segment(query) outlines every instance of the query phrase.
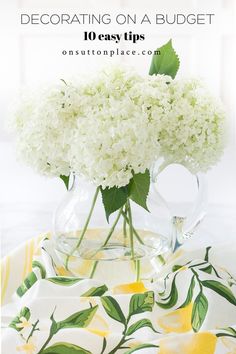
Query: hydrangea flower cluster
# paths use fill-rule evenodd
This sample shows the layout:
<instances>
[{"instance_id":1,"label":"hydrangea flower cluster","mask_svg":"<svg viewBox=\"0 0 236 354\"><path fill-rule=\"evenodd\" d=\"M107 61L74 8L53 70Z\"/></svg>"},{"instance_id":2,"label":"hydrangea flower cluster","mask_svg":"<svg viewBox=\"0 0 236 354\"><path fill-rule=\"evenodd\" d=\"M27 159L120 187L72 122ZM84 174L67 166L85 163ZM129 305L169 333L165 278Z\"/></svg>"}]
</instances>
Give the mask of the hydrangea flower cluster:
<instances>
[{"instance_id":1,"label":"hydrangea flower cluster","mask_svg":"<svg viewBox=\"0 0 236 354\"><path fill-rule=\"evenodd\" d=\"M181 81L173 81L169 76L161 75L142 77L130 69L118 68L111 68L100 73L96 78L84 83L63 83L43 90L22 103L15 115L14 124L18 139L18 151L27 163L32 166L40 173L52 176L67 175L71 172L81 175L103 187L124 186L128 184L133 173L144 173L160 156L164 157L167 161L185 164L192 172L205 171L216 162L223 150L224 114L221 107L196 80Z\"/></svg>"},{"instance_id":2,"label":"hydrangea flower cluster","mask_svg":"<svg viewBox=\"0 0 236 354\"><path fill-rule=\"evenodd\" d=\"M72 161L71 162L75 173L81 173L97 185L102 185L102 187L124 186L128 184L132 176L132 171L135 173L144 173L159 156L160 145L157 138L157 133L158 121L152 118L152 113L150 109L150 98L155 95L156 106L163 106L162 112L160 114L164 115L164 108L163 102L168 101L169 93L167 89L167 83L168 77L160 76L154 80L150 78L144 79L135 73L121 69L116 69L100 73L98 77L82 87L80 93L80 114L77 121L77 128L75 132L71 150Z\"/></svg>"},{"instance_id":3,"label":"hydrangea flower cluster","mask_svg":"<svg viewBox=\"0 0 236 354\"><path fill-rule=\"evenodd\" d=\"M13 125L17 134L17 155L24 160L24 162L34 168L39 173L49 176L69 175L71 171L70 162L70 151L71 143L76 125L76 117L78 113L76 109L77 105L78 95L77 89L73 85L67 86L62 82L61 84L41 89L33 93L23 95L21 102L14 116Z\"/></svg>"},{"instance_id":4,"label":"hydrangea flower cluster","mask_svg":"<svg viewBox=\"0 0 236 354\"><path fill-rule=\"evenodd\" d=\"M174 80L169 87L170 91L170 105L169 110L166 114L161 116L159 121L161 125L159 139L161 146L161 155L165 158L166 163L171 162L183 164L193 173L201 172L205 172L218 161L224 149L225 141L225 114L220 102L215 99L208 91L201 82L195 79L189 79L187 80Z\"/></svg>"}]
</instances>

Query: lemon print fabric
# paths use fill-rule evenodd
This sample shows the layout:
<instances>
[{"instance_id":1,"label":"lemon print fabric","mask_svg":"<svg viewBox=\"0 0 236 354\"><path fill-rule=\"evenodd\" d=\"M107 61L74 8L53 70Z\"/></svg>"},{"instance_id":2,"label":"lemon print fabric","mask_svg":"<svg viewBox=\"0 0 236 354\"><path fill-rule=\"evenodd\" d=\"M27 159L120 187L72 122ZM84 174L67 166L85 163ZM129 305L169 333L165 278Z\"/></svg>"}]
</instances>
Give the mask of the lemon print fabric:
<instances>
[{"instance_id":1,"label":"lemon print fabric","mask_svg":"<svg viewBox=\"0 0 236 354\"><path fill-rule=\"evenodd\" d=\"M210 247L196 251L196 260L192 251L189 255L183 249L176 260L173 256L154 278L129 281L127 276L125 283L119 276L119 270L114 274L108 262L106 266L110 272L114 285L105 284L102 279L85 278L90 273L91 263L85 261L80 264L74 261L74 267L79 266L82 277L75 277L60 264L50 239L42 240L41 251L37 251L30 266L27 259L28 273L21 284L16 284L14 298L8 298L9 291L8 284L13 287L11 275L7 283L5 272L3 282L3 293L9 305L2 307L3 337L2 352L8 354L148 354L236 354L236 309L235 250L233 246L227 251L227 265L231 262L232 266L228 272L223 256L219 265L210 262L214 255L214 249ZM9 267L7 262L4 269L17 269L12 256ZM24 263L20 269L18 261L19 273L26 268ZM33 241L29 241L28 250Z\"/></svg>"},{"instance_id":2,"label":"lemon print fabric","mask_svg":"<svg viewBox=\"0 0 236 354\"><path fill-rule=\"evenodd\" d=\"M158 325L163 329L165 333L170 333L174 332L178 333L182 333L190 331L192 328L191 321L193 305L191 302L190 304L183 308L178 309L170 312L162 316L158 319Z\"/></svg>"},{"instance_id":3,"label":"lemon print fabric","mask_svg":"<svg viewBox=\"0 0 236 354\"><path fill-rule=\"evenodd\" d=\"M118 285L113 288L113 294L126 294L139 293L143 293L147 291L148 289L145 287L143 282L132 282L134 283L130 283Z\"/></svg>"},{"instance_id":4,"label":"lemon print fabric","mask_svg":"<svg viewBox=\"0 0 236 354\"><path fill-rule=\"evenodd\" d=\"M169 338L164 339L160 341L160 348L158 354L214 354L216 348L217 338L214 334L206 332L194 334L184 336Z\"/></svg>"}]
</instances>

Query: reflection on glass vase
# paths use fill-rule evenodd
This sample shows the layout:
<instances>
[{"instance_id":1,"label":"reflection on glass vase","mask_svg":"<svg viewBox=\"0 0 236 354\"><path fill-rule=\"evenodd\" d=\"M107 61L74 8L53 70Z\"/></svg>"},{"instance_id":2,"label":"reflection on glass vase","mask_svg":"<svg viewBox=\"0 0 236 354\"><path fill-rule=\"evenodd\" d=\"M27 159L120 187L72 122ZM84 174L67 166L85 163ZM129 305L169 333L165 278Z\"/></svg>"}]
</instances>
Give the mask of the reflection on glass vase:
<instances>
[{"instance_id":1,"label":"reflection on glass vase","mask_svg":"<svg viewBox=\"0 0 236 354\"><path fill-rule=\"evenodd\" d=\"M121 208L110 216L108 223L102 201L102 196L100 190L90 183L80 178L75 178L72 188L67 193L55 212L53 225L55 249L64 266L71 275L84 278L94 278L112 286L121 283L133 282L139 280L149 280L155 277L163 264L165 255L172 250L177 248L184 238L182 234L186 220L183 216L173 215L170 207L158 192L157 184L158 174L153 173L147 200L148 211L130 200Z\"/></svg>"},{"instance_id":2,"label":"reflection on glass vase","mask_svg":"<svg viewBox=\"0 0 236 354\"><path fill-rule=\"evenodd\" d=\"M205 173L192 174L184 165L172 163L164 165L162 160L158 160L153 169L152 173L152 177L155 182L155 188L160 192L160 178L164 178L165 183L168 187L172 186L170 193L175 194L176 190L178 190L179 197L177 201L171 202L166 198L162 197L169 209L171 214L172 231L171 234L171 251L174 252L188 239L192 237L194 233L206 214L207 208L207 185Z\"/></svg>"}]
</instances>

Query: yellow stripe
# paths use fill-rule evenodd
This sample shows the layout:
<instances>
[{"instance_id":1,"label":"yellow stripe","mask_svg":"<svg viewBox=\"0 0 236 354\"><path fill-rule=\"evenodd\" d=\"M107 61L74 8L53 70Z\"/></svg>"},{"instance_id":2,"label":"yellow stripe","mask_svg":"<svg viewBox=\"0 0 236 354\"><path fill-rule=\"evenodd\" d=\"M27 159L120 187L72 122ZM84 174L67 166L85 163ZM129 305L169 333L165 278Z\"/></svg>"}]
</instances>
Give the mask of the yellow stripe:
<instances>
[{"instance_id":1,"label":"yellow stripe","mask_svg":"<svg viewBox=\"0 0 236 354\"><path fill-rule=\"evenodd\" d=\"M5 275L5 271L6 261L4 258L1 262L1 288L2 290L3 280L3 279Z\"/></svg>"},{"instance_id":2,"label":"yellow stripe","mask_svg":"<svg viewBox=\"0 0 236 354\"><path fill-rule=\"evenodd\" d=\"M5 270L5 275L4 279L3 284L1 295L1 304L3 304L3 300L4 301L7 289L8 283L10 272L10 256L8 256L6 257Z\"/></svg>"},{"instance_id":3,"label":"yellow stripe","mask_svg":"<svg viewBox=\"0 0 236 354\"><path fill-rule=\"evenodd\" d=\"M24 280L26 276L27 272L28 258L28 241L25 246L25 252L24 263L24 267L22 276L22 280Z\"/></svg>"},{"instance_id":4,"label":"yellow stripe","mask_svg":"<svg viewBox=\"0 0 236 354\"><path fill-rule=\"evenodd\" d=\"M34 239L32 239L30 243L29 250L29 257L28 264L27 275L31 270L32 272L32 262L34 250Z\"/></svg>"}]
</instances>

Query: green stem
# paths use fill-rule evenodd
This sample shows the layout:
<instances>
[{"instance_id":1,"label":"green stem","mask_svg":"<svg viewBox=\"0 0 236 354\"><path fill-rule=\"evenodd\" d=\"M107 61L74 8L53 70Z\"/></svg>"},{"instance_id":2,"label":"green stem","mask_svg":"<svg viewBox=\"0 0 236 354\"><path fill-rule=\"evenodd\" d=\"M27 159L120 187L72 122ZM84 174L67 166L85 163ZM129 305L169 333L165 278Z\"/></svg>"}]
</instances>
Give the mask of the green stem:
<instances>
[{"instance_id":1,"label":"green stem","mask_svg":"<svg viewBox=\"0 0 236 354\"><path fill-rule=\"evenodd\" d=\"M118 349L120 349L122 345L128 341L129 340L131 339L126 339L126 333L128 326L128 322L129 324L130 317L128 317L126 321L126 325L125 323L124 328L123 335L120 341L116 346L116 347L111 350L108 354L113 354L117 353Z\"/></svg>"},{"instance_id":2,"label":"green stem","mask_svg":"<svg viewBox=\"0 0 236 354\"><path fill-rule=\"evenodd\" d=\"M37 354L42 354L43 352L43 351L50 341L52 339L53 335L54 334L50 333L49 336L46 341Z\"/></svg>"},{"instance_id":3,"label":"green stem","mask_svg":"<svg viewBox=\"0 0 236 354\"><path fill-rule=\"evenodd\" d=\"M219 333L215 335L217 336L215 337L229 337L236 338L236 336L234 335L232 335L224 333Z\"/></svg>"},{"instance_id":4,"label":"green stem","mask_svg":"<svg viewBox=\"0 0 236 354\"><path fill-rule=\"evenodd\" d=\"M131 253L131 257L134 261L134 245L133 230L132 215L131 208L129 200L127 202L128 215L129 221L129 227L130 241Z\"/></svg>"},{"instance_id":5,"label":"green stem","mask_svg":"<svg viewBox=\"0 0 236 354\"><path fill-rule=\"evenodd\" d=\"M95 273L98 263L98 261L95 261L90 275L89 278L92 279Z\"/></svg>"},{"instance_id":6,"label":"green stem","mask_svg":"<svg viewBox=\"0 0 236 354\"><path fill-rule=\"evenodd\" d=\"M122 209L121 207L114 222L108 234L106 239L102 245L96 252L93 256L97 254L102 248L106 246L110 239L112 235L119 220L122 213ZM98 261L95 261L94 265L93 266L91 274L90 273L90 278L93 278L93 276L97 267Z\"/></svg>"},{"instance_id":7,"label":"green stem","mask_svg":"<svg viewBox=\"0 0 236 354\"><path fill-rule=\"evenodd\" d=\"M140 260L137 260L136 263L136 281L139 281L140 279Z\"/></svg>"},{"instance_id":8,"label":"green stem","mask_svg":"<svg viewBox=\"0 0 236 354\"><path fill-rule=\"evenodd\" d=\"M31 332L30 333L26 341L27 344L30 338L33 334L35 331L40 330L38 329L40 328L36 329L37 325L39 322L39 320L37 320L32 326Z\"/></svg>"},{"instance_id":9,"label":"green stem","mask_svg":"<svg viewBox=\"0 0 236 354\"><path fill-rule=\"evenodd\" d=\"M193 274L194 274L199 286L201 292L202 292L202 288L203 288L201 281L197 272L192 268L193 269L191 269Z\"/></svg>"},{"instance_id":10,"label":"green stem","mask_svg":"<svg viewBox=\"0 0 236 354\"><path fill-rule=\"evenodd\" d=\"M81 244L83 240L84 236L86 232L92 215L95 205L98 195L100 189L98 186L97 188L93 198L91 207L86 221L80 236L80 238L77 244L74 248L70 254L70 255L67 256L66 263L65 265L67 270L68 270L68 267L69 259L73 254L76 250Z\"/></svg>"},{"instance_id":11,"label":"green stem","mask_svg":"<svg viewBox=\"0 0 236 354\"><path fill-rule=\"evenodd\" d=\"M125 204L125 209L126 210L122 211L122 215L125 215L126 217L124 217L123 224L123 228L124 242L125 247L127 244L127 231L126 226L127 222L127 218L126 214L127 214L127 208Z\"/></svg>"},{"instance_id":12,"label":"green stem","mask_svg":"<svg viewBox=\"0 0 236 354\"><path fill-rule=\"evenodd\" d=\"M135 236L140 243L144 245L144 243L138 233L134 227L133 228L133 232ZM123 211L122 214L122 215L128 224L129 226L129 220L127 216Z\"/></svg>"},{"instance_id":13,"label":"green stem","mask_svg":"<svg viewBox=\"0 0 236 354\"><path fill-rule=\"evenodd\" d=\"M145 244L139 235L134 227L133 228L133 232L135 236L139 242L140 243L143 245ZM166 262L163 256L162 255L158 255L157 258L159 259L163 266ZM129 220L126 214L124 213L126 212L122 212L122 215L126 221L126 223L130 224L129 223Z\"/></svg>"}]
</instances>

